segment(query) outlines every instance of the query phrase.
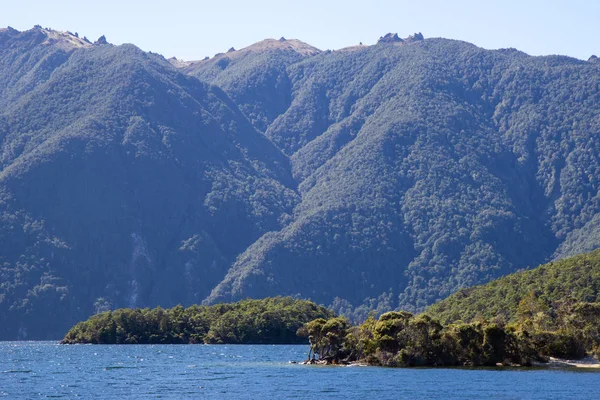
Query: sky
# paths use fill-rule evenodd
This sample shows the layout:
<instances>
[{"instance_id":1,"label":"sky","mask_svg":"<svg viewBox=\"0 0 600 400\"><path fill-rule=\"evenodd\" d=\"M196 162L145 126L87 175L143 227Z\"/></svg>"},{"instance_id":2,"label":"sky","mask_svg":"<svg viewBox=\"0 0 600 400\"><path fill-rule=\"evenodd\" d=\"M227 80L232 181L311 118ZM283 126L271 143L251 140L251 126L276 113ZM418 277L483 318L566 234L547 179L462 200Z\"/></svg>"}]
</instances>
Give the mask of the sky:
<instances>
[{"instance_id":1,"label":"sky","mask_svg":"<svg viewBox=\"0 0 600 400\"><path fill-rule=\"evenodd\" d=\"M559 54L585 59L593 54L600 55L600 0L503 0L409 0L361 0L306 0L302 1L270 0L93 0L0 0L0 27L10 26L19 30L27 30L37 24L57 30L76 32L93 41L102 35L112 44L132 43L145 50L185 60L195 60L234 48L239 49L266 38L296 38L322 49L338 49L360 43L374 44L380 36L390 32L406 37L416 32L422 32L425 37L442 37L467 41L488 49L513 47L533 55Z\"/></svg>"}]
</instances>

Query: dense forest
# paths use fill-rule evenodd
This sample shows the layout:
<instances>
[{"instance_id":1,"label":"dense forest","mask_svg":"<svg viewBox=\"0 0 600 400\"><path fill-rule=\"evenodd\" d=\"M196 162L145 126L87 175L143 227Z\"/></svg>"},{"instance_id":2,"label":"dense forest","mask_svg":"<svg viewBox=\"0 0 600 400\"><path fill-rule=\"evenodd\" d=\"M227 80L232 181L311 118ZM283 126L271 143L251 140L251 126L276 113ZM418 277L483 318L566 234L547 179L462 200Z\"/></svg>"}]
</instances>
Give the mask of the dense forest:
<instances>
[{"instance_id":1,"label":"dense forest","mask_svg":"<svg viewBox=\"0 0 600 400\"><path fill-rule=\"evenodd\" d=\"M411 313L394 311L382 314L377 320L370 316L362 325L352 326L346 318L317 319L306 324L297 332L301 336L308 337L311 343L307 362L334 364L358 362L374 365L393 367L436 366L528 366L549 361L549 357L580 359L587 355L600 357L600 303L587 303L575 309L576 317L557 330L541 329L535 326L517 323L506 325L502 323L486 320L464 323L460 322L444 325L425 314L415 316Z\"/></svg>"},{"instance_id":2,"label":"dense forest","mask_svg":"<svg viewBox=\"0 0 600 400\"><path fill-rule=\"evenodd\" d=\"M532 57L515 49L485 50L465 42L437 38L385 36L375 45L322 51L292 38L271 39L201 61L169 60L131 45L113 46L103 37L93 42L76 34L36 26L30 30L0 29L0 339L53 339L62 337L70 326L96 313L123 308L186 306L282 295L310 299L360 322L372 311L379 314L401 308L415 313L459 290L538 264L595 249L600 245L600 205L598 194L600 171L600 63L558 56Z\"/></svg>"},{"instance_id":3,"label":"dense forest","mask_svg":"<svg viewBox=\"0 0 600 400\"><path fill-rule=\"evenodd\" d=\"M577 318L572 315L600 303L600 249L590 253L580 255L543 265L531 270L515 273L480 286L463 289L426 309L426 313L444 323L460 321L468 322L478 319L494 319L509 322L519 322L526 325L551 326L555 327L565 323L564 319Z\"/></svg>"},{"instance_id":4,"label":"dense forest","mask_svg":"<svg viewBox=\"0 0 600 400\"><path fill-rule=\"evenodd\" d=\"M0 338L61 338L71 324L102 310L129 307L190 305L200 303L221 279L236 256L266 231L276 230L298 200L286 158L263 134L259 133L221 90L178 72L162 56L146 53L131 45L114 46L100 42L93 45L83 41L72 42L73 36L37 28L26 32L6 30L0 33Z\"/></svg>"},{"instance_id":5,"label":"dense forest","mask_svg":"<svg viewBox=\"0 0 600 400\"><path fill-rule=\"evenodd\" d=\"M377 319L370 315L363 324L353 326L347 319L311 302L289 298L271 298L208 306L177 307L170 309L122 309L104 312L76 325L67 334L61 343L128 344L167 343L207 343L252 344L311 343L306 362L335 364L356 362L393 367L428 366L529 366L537 362L547 362L549 357L580 359L587 355L600 357L600 302L596 302L600 265L600 250L495 280L483 286L461 291L429 308L427 312L419 315L395 311L384 313ZM436 316L442 316L444 324L440 323Z\"/></svg>"},{"instance_id":6,"label":"dense forest","mask_svg":"<svg viewBox=\"0 0 600 400\"><path fill-rule=\"evenodd\" d=\"M428 308L424 313L416 316L406 312L386 312L377 320L370 316L362 325L352 326L346 318L316 319L304 325L297 333L310 339L309 361L332 363L363 362L373 365L394 366L464 366L531 365L535 362L545 362L551 357L578 359L588 356L600 357L600 249L498 279L481 286L461 290Z\"/></svg>"},{"instance_id":7,"label":"dense forest","mask_svg":"<svg viewBox=\"0 0 600 400\"><path fill-rule=\"evenodd\" d=\"M208 298L211 302L272 294L300 294L322 302L360 321L373 308L380 312L398 309L418 311L460 289L554 259L591 250L599 246L598 223L599 130L600 72L598 64L560 56L532 57L511 48L491 52L463 42L441 39L425 39L419 34L404 40L389 35L373 46L357 46L310 55L301 51L302 61L294 61L288 54L298 45L283 41L258 44L188 66L184 71L223 88L247 114L251 121L260 120L272 108L258 96L248 95L246 87L266 93L265 87L280 88L275 82L290 82L289 107L268 125L253 124L288 156L301 199L284 228L264 235L239 256L225 277ZM280 71L272 83L256 71ZM284 74L280 62L289 62Z\"/></svg>"},{"instance_id":8,"label":"dense forest","mask_svg":"<svg viewBox=\"0 0 600 400\"><path fill-rule=\"evenodd\" d=\"M100 313L72 327L62 340L63 344L89 343L94 344L186 344L190 343L223 344L305 344L307 339L296 335L297 330L309 321L320 318L331 318L335 315L325 308L308 301L297 300L289 298L268 298L260 300L246 300L231 304L220 304L212 306L193 306L186 308L179 306L169 309L158 308L150 309L121 309Z\"/></svg>"}]
</instances>

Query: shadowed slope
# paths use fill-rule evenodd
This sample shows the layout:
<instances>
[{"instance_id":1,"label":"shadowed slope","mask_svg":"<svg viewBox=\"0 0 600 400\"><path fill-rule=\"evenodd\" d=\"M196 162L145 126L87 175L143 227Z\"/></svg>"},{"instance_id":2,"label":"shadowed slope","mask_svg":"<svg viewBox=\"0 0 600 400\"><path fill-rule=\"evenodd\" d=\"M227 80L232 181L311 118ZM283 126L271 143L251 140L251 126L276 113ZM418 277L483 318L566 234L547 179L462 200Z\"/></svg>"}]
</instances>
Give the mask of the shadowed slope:
<instances>
[{"instance_id":1,"label":"shadowed slope","mask_svg":"<svg viewBox=\"0 0 600 400\"><path fill-rule=\"evenodd\" d=\"M233 50L223 54L219 54L211 59L189 63L182 69L187 73L196 77L205 82L216 84L228 94L259 130L264 131L273 121L276 117L285 112L291 101L291 84L286 69L290 65L304 59L320 53L321 51L296 39L287 40L282 37L280 40L268 39L257 43L237 51Z\"/></svg>"},{"instance_id":2,"label":"shadowed slope","mask_svg":"<svg viewBox=\"0 0 600 400\"><path fill-rule=\"evenodd\" d=\"M209 302L270 294L299 294L327 304L339 296L355 304L393 292L389 306L417 310L459 289L550 259L559 245L570 239L569 232L580 227L599 211L597 198L598 138L600 71L596 65L564 57L531 57L514 50L487 51L466 43L441 39L432 39L407 43L382 43L375 46L318 55L287 67L293 86L291 106L268 127L266 134L290 156L303 201L295 208L293 221L280 232L268 233L240 256L224 281L212 292Z\"/></svg>"},{"instance_id":3,"label":"shadowed slope","mask_svg":"<svg viewBox=\"0 0 600 400\"><path fill-rule=\"evenodd\" d=\"M203 299L239 253L263 233L280 227L280 221L297 201L291 183L288 160L254 128L220 89L199 83L196 79L180 74L162 57L142 52L134 46L100 45L75 51L42 82L3 110L0 134L1 151L0 192L0 235L2 239L0 315L3 337L52 338L63 333L69 325L102 307L188 304Z\"/></svg>"}]
</instances>

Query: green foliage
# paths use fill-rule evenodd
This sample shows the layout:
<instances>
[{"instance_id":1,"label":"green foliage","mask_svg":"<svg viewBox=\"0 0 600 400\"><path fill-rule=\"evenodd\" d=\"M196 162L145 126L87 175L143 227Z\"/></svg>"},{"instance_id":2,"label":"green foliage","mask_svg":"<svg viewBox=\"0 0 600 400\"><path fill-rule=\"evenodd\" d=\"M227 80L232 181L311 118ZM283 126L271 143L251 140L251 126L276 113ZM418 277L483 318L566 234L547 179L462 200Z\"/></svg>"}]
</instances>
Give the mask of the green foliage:
<instances>
[{"instance_id":1,"label":"green foliage","mask_svg":"<svg viewBox=\"0 0 600 400\"><path fill-rule=\"evenodd\" d=\"M384 314L377 320L370 318L360 326L348 326L347 321L339 317L328 320L321 318L307 323L298 331L302 336L310 335L311 352L320 359L315 362L335 363L364 362L369 364L394 367L431 366L466 366L531 365L534 361L545 362L550 357L578 359L588 354L597 355L600 341L598 330L600 314L600 304L578 305L573 310L573 320L563 328L551 331L531 330L519 324L502 325L484 320L467 323L455 323L444 326L424 313L416 316L406 312L392 312Z\"/></svg>"},{"instance_id":2,"label":"green foliage","mask_svg":"<svg viewBox=\"0 0 600 400\"><path fill-rule=\"evenodd\" d=\"M120 309L95 315L71 328L61 342L67 344L82 343L105 344L172 344L193 343L236 344L288 344L305 343L305 340L296 335L296 331L305 323L318 317L331 318L334 313L309 301L278 297L259 300L246 300L231 304L219 304L212 306L193 306L186 308L179 306L166 310L159 307L152 309ZM332 340L328 333L333 329L329 327L326 334L328 340Z\"/></svg>"},{"instance_id":3,"label":"green foliage","mask_svg":"<svg viewBox=\"0 0 600 400\"><path fill-rule=\"evenodd\" d=\"M338 363L340 359L349 355L345 353L355 351L357 344L353 342L354 338L348 330L350 326L348 320L342 317L337 317L326 320L321 318L308 322L297 331L297 334L302 337L308 337L310 345L308 359L313 360L317 356L321 359L334 363Z\"/></svg>"},{"instance_id":4,"label":"green foliage","mask_svg":"<svg viewBox=\"0 0 600 400\"><path fill-rule=\"evenodd\" d=\"M508 322L516 322L529 328L544 330L563 322L571 324L572 313L579 309L582 314L588 309L593 316L594 306L583 303L600 303L600 250L547 264L531 270L515 273L480 286L464 289L433 305L427 309L426 313L446 323L457 321L471 321L478 317L489 319L501 316Z\"/></svg>"},{"instance_id":5,"label":"green foliage","mask_svg":"<svg viewBox=\"0 0 600 400\"><path fill-rule=\"evenodd\" d=\"M217 85L225 91L259 130L265 131L274 120L289 107L291 100L291 84L287 71L287 67L320 52L317 49L297 40L278 40L268 39L240 50L217 55L211 59L192 63L184 67L185 72L196 77L202 81Z\"/></svg>"},{"instance_id":6,"label":"green foliage","mask_svg":"<svg viewBox=\"0 0 600 400\"><path fill-rule=\"evenodd\" d=\"M69 327L98 311L126 307L190 305L201 302L222 278L237 255L264 233L281 228L281 222L297 202L286 157L267 139L259 133L222 91L176 71L163 57L144 52L131 45L71 46L72 36L37 28L24 32L0 30L0 339L55 339L63 336Z\"/></svg>"},{"instance_id":7,"label":"green foliage","mask_svg":"<svg viewBox=\"0 0 600 400\"><path fill-rule=\"evenodd\" d=\"M166 307L282 295L302 296L328 305L354 322L400 308L416 312L458 290L552 259L590 250L600 245L600 134L600 70L596 64L564 57L531 57L515 50L488 51L460 41L432 39L356 47L324 53L298 41L268 41L178 69L159 55L143 52L134 46L90 45L70 35L36 28L26 32L0 30L0 339L59 337L71 325L97 311L126 307ZM553 313L530 309L521 314L529 329L552 330ZM489 315L509 320L518 306L508 295ZM205 333L215 341L231 333L234 321L225 319ZM418 364L430 359L408 346L398 362ZM583 288L573 298L586 302L597 302L593 289ZM467 320L489 306L484 297ZM372 340L357 341L357 351L371 347ZM557 309L535 290L534 295L551 310ZM412 340L421 338L417 325Z\"/></svg>"},{"instance_id":8,"label":"green foliage","mask_svg":"<svg viewBox=\"0 0 600 400\"><path fill-rule=\"evenodd\" d=\"M598 290L600 282L600 250L581 255L540 266L533 270L516 273L481 286L463 290L428 308L426 313L448 323L481 319L493 319L507 321L513 326L512 336L521 338L516 345L524 355L534 351L541 355L565 358L580 358L587 354L597 355L600 344L600 294Z\"/></svg>"},{"instance_id":9,"label":"green foliage","mask_svg":"<svg viewBox=\"0 0 600 400\"><path fill-rule=\"evenodd\" d=\"M555 357L571 359L578 359L583 358L586 354L585 344L579 340L579 337L574 335L563 332L537 332L530 337L534 348L537 348L542 354ZM595 340L599 340L597 336Z\"/></svg>"},{"instance_id":10,"label":"green foliage","mask_svg":"<svg viewBox=\"0 0 600 400\"><path fill-rule=\"evenodd\" d=\"M416 312L456 291L558 257L594 249L600 245L597 193L600 187L599 95L600 71L596 65L565 57L532 57L515 50L488 51L463 42L440 39L429 39L409 44L382 44L322 53L288 65L284 73L290 82L290 102L264 132L288 156L302 199L287 224L279 231L269 232L243 252L209 298L209 302L279 293L300 293L328 305L354 322L363 321L373 309L377 315L397 308ZM219 76L229 94L255 84L251 75L226 69ZM251 99L235 98L240 107L261 105Z\"/></svg>"}]
</instances>

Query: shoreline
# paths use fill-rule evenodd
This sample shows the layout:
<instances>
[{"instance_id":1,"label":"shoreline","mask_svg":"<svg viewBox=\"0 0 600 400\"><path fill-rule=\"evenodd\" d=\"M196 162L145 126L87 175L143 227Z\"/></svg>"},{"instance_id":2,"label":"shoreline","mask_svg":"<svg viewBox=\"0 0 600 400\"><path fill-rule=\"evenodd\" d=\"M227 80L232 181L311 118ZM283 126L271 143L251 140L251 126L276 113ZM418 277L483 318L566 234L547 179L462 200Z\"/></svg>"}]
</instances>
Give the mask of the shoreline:
<instances>
[{"instance_id":1,"label":"shoreline","mask_svg":"<svg viewBox=\"0 0 600 400\"><path fill-rule=\"evenodd\" d=\"M573 368L596 369L600 369L600 361L590 356L589 356L579 360L561 359L560 358L550 357L548 362L534 362L531 366L535 368ZM306 361L298 362L292 362L302 365L334 366L345 367L368 367L373 366L363 362L351 362L346 364L342 363L339 364L329 363L323 360L318 360L315 362ZM507 367L522 367L520 366L512 365ZM508 365L497 365L499 367L506 366ZM412 367L403 367L407 369Z\"/></svg>"},{"instance_id":2,"label":"shoreline","mask_svg":"<svg viewBox=\"0 0 600 400\"><path fill-rule=\"evenodd\" d=\"M557 367L564 367L587 368L593 369L596 368L600 368L600 361L599 361L592 357L586 357L580 360L573 360L550 357L548 363L543 364L542 362L540 366Z\"/></svg>"}]
</instances>

